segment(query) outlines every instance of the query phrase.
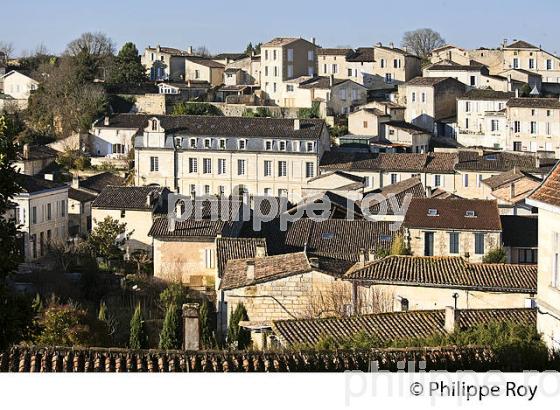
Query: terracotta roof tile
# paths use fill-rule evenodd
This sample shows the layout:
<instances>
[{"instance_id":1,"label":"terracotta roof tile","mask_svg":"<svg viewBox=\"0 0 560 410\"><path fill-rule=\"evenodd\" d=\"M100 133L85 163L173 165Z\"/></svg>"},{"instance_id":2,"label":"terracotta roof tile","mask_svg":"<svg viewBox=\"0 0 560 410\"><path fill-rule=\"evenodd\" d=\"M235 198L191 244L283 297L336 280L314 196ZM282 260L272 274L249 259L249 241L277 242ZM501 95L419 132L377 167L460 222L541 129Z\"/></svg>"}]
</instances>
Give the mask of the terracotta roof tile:
<instances>
[{"instance_id":1,"label":"terracotta roof tile","mask_svg":"<svg viewBox=\"0 0 560 410\"><path fill-rule=\"evenodd\" d=\"M560 207L560 164L559 162L549 174L538 188L530 195L529 199L557 207Z\"/></svg>"}]
</instances>

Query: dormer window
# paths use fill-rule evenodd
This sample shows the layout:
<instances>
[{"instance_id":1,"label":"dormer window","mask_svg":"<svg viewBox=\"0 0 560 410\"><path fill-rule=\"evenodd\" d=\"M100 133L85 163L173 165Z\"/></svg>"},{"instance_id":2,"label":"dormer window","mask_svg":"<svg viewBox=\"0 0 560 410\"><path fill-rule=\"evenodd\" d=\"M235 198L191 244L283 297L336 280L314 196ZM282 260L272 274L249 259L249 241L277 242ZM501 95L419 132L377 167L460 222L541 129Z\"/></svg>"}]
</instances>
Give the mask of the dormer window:
<instances>
[{"instance_id":1,"label":"dormer window","mask_svg":"<svg viewBox=\"0 0 560 410\"><path fill-rule=\"evenodd\" d=\"M190 138L189 140L189 144L190 148L195 149L196 149L197 145L197 139L195 138Z\"/></svg>"},{"instance_id":2,"label":"dormer window","mask_svg":"<svg viewBox=\"0 0 560 410\"><path fill-rule=\"evenodd\" d=\"M286 151L286 141L279 141L278 146L279 144L279 150L282 151Z\"/></svg>"},{"instance_id":3,"label":"dormer window","mask_svg":"<svg viewBox=\"0 0 560 410\"><path fill-rule=\"evenodd\" d=\"M473 210L467 210L465 213L465 217L470 218L475 218L477 216L475 211Z\"/></svg>"},{"instance_id":4,"label":"dormer window","mask_svg":"<svg viewBox=\"0 0 560 410\"><path fill-rule=\"evenodd\" d=\"M265 150L268 151L272 150L273 146L273 141L271 140L266 140L265 143Z\"/></svg>"},{"instance_id":5,"label":"dormer window","mask_svg":"<svg viewBox=\"0 0 560 410\"><path fill-rule=\"evenodd\" d=\"M177 148L181 148L182 142L182 137L175 137L174 139L176 149Z\"/></svg>"},{"instance_id":6,"label":"dormer window","mask_svg":"<svg viewBox=\"0 0 560 410\"><path fill-rule=\"evenodd\" d=\"M158 127L158 123L156 119L155 119L151 121L151 130L153 131L157 131Z\"/></svg>"},{"instance_id":7,"label":"dormer window","mask_svg":"<svg viewBox=\"0 0 560 410\"><path fill-rule=\"evenodd\" d=\"M226 149L226 139L223 139L223 138L219 140L219 148L223 150L224 149Z\"/></svg>"},{"instance_id":8,"label":"dormer window","mask_svg":"<svg viewBox=\"0 0 560 410\"><path fill-rule=\"evenodd\" d=\"M210 149L211 147L211 139L209 138L205 138L204 141L204 148L206 149Z\"/></svg>"},{"instance_id":9,"label":"dormer window","mask_svg":"<svg viewBox=\"0 0 560 410\"><path fill-rule=\"evenodd\" d=\"M313 152L314 150L314 143L312 142L307 142L306 146L307 150L307 152Z\"/></svg>"},{"instance_id":10,"label":"dormer window","mask_svg":"<svg viewBox=\"0 0 560 410\"><path fill-rule=\"evenodd\" d=\"M427 216L434 217L438 216L438 212L437 209L436 209L430 208L432 209L428 209Z\"/></svg>"},{"instance_id":11,"label":"dormer window","mask_svg":"<svg viewBox=\"0 0 560 410\"><path fill-rule=\"evenodd\" d=\"M245 150L246 148L246 140L244 139L239 139L238 142L238 148L241 150Z\"/></svg>"}]
</instances>

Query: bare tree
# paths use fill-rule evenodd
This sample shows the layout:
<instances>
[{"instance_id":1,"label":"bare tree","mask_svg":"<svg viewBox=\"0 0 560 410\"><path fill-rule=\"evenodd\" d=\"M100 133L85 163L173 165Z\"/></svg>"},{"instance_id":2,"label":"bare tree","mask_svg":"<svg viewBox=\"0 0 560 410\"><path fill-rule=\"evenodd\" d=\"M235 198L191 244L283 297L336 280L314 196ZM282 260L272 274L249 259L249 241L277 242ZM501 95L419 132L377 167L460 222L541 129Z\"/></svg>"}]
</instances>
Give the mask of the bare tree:
<instances>
[{"instance_id":1,"label":"bare tree","mask_svg":"<svg viewBox=\"0 0 560 410\"><path fill-rule=\"evenodd\" d=\"M427 58L428 56L434 49L445 45L445 41L439 33L427 28L423 28L412 31L409 31L404 34L401 44L402 47L406 47L417 55L423 59Z\"/></svg>"},{"instance_id":2,"label":"bare tree","mask_svg":"<svg viewBox=\"0 0 560 410\"><path fill-rule=\"evenodd\" d=\"M115 51L115 46L112 40L108 36L103 33L98 32L94 33L88 32L81 35L79 38L72 41L68 44L64 54L72 56L76 56L83 52L96 57L100 57L113 55Z\"/></svg>"},{"instance_id":3,"label":"bare tree","mask_svg":"<svg viewBox=\"0 0 560 410\"><path fill-rule=\"evenodd\" d=\"M0 53L4 53L6 60L7 60L11 57L14 52L14 47L13 43L4 41L0 41Z\"/></svg>"},{"instance_id":4,"label":"bare tree","mask_svg":"<svg viewBox=\"0 0 560 410\"><path fill-rule=\"evenodd\" d=\"M200 46L195 49L194 50L194 54L199 56L206 57L210 57L211 55L207 47L203 45L204 46Z\"/></svg>"}]
</instances>

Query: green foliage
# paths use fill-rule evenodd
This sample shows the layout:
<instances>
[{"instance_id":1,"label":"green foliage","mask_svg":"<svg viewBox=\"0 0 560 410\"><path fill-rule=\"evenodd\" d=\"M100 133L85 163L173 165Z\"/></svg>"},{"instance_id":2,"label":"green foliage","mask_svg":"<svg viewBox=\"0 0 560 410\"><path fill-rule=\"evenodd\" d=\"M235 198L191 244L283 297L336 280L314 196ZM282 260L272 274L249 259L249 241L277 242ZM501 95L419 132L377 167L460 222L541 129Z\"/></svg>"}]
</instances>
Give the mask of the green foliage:
<instances>
[{"instance_id":1,"label":"green foliage","mask_svg":"<svg viewBox=\"0 0 560 410\"><path fill-rule=\"evenodd\" d=\"M257 107L256 110L248 109L245 110L242 115L244 117L253 117L251 118L258 117L265 117L263 118L269 117L273 117L273 116L270 110L266 107Z\"/></svg>"},{"instance_id":2,"label":"green foliage","mask_svg":"<svg viewBox=\"0 0 560 410\"><path fill-rule=\"evenodd\" d=\"M161 292L159 296L161 304L164 310L167 310L169 306L173 305L181 309L183 304L187 303L188 299L188 295L187 288L180 283L170 283L166 289Z\"/></svg>"},{"instance_id":3,"label":"green foliage","mask_svg":"<svg viewBox=\"0 0 560 410\"><path fill-rule=\"evenodd\" d=\"M250 335L249 331L240 327L239 322L248 320L247 310L241 302L232 313L230 317L227 336L227 341L229 345L238 349L245 349L250 343Z\"/></svg>"},{"instance_id":4,"label":"green foliage","mask_svg":"<svg viewBox=\"0 0 560 410\"><path fill-rule=\"evenodd\" d=\"M159 348L168 350L181 348L181 324L179 311L177 305L171 304L167 308L163 323L161 334L160 332Z\"/></svg>"},{"instance_id":5,"label":"green foliage","mask_svg":"<svg viewBox=\"0 0 560 410\"><path fill-rule=\"evenodd\" d=\"M382 248L378 248L377 250L376 248L375 254L376 258L383 258L390 255L390 251Z\"/></svg>"},{"instance_id":6,"label":"green foliage","mask_svg":"<svg viewBox=\"0 0 560 410\"><path fill-rule=\"evenodd\" d=\"M320 117L320 103L316 101L314 101L311 108L302 108L298 110L298 118L303 119L321 118Z\"/></svg>"},{"instance_id":7,"label":"green foliage","mask_svg":"<svg viewBox=\"0 0 560 410\"><path fill-rule=\"evenodd\" d=\"M112 84L127 85L138 85L146 80L146 71L141 63L139 54L135 44L131 42L127 42L123 46L116 57L113 60L109 75L108 82Z\"/></svg>"},{"instance_id":8,"label":"green foliage","mask_svg":"<svg viewBox=\"0 0 560 410\"><path fill-rule=\"evenodd\" d=\"M90 159L84 155L81 151L77 150L68 150L58 154L57 160L56 160L58 164L68 170L74 169L82 171L83 170L90 167Z\"/></svg>"},{"instance_id":9,"label":"green foliage","mask_svg":"<svg viewBox=\"0 0 560 410\"><path fill-rule=\"evenodd\" d=\"M91 251L94 256L104 258L105 260L121 258L123 253L123 252L119 247L120 243L117 242L117 238L126 232L126 223L121 223L108 215L104 220L98 223L91 233L87 241L88 244Z\"/></svg>"},{"instance_id":10,"label":"green foliage","mask_svg":"<svg viewBox=\"0 0 560 410\"><path fill-rule=\"evenodd\" d=\"M331 138L337 138L348 134L348 126L345 124L339 125L335 124L335 125L329 127L329 130Z\"/></svg>"},{"instance_id":11,"label":"green foliage","mask_svg":"<svg viewBox=\"0 0 560 410\"><path fill-rule=\"evenodd\" d=\"M176 116L181 115L191 115L214 116L219 116L223 115L222 111L214 105L208 103L194 102L180 102L173 107L172 114Z\"/></svg>"},{"instance_id":12,"label":"green foliage","mask_svg":"<svg viewBox=\"0 0 560 410\"><path fill-rule=\"evenodd\" d=\"M529 84L524 84L520 89L519 94L520 92L521 97L529 97L532 90Z\"/></svg>"},{"instance_id":13,"label":"green foliage","mask_svg":"<svg viewBox=\"0 0 560 410\"><path fill-rule=\"evenodd\" d=\"M216 347L217 343L215 335L216 325L216 317L215 313L212 308L212 306L208 300L204 300L201 306L199 313L199 319L201 327L201 338L202 344L204 348L212 348Z\"/></svg>"},{"instance_id":14,"label":"green foliage","mask_svg":"<svg viewBox=\"0 0 560 410\"><path fill-rule=\"evenodd\" d=\"M247 46L245 50L245 54L249 56L254 52L256 56L260 54L260 50L262 43L260 42L255 44L255 46L254 47L251 41Z\"/></svg>"},{"instance_id":15,"label":"green foliage","mask_svg":"<svg viewBox=\"0 0 560 410\"><path fill-rule=\"evenodd\" d=\"M132 349L143 349L148 348L148 340L147 336L143 317L140 305L138 304L131 319L130 324L130 328L129 347Z\"/></svg>"},{"instance_id":16,"label":"green foliage","mask_svg":"<svg viewBox=\"0 0 560 410\"><path fill-rule=\"evenodd\" d=\"M496 247L498 248L491 249L483 258L483 262L486 263L506 263L506 254L505 250L501 247Z\"/></svg>"},{"instance_id":17,"label":"green foliage","mask_svg":"<svg viewBox=\"0 0 560 410\"><path fill-rule=\"evenodd\" d=\"M410 250L406 245L405 239L404 239L403 235L399 234L394 237L391 247L390 254L393 255L409 255L411 254Z\"/></svg>"}]
</instances>

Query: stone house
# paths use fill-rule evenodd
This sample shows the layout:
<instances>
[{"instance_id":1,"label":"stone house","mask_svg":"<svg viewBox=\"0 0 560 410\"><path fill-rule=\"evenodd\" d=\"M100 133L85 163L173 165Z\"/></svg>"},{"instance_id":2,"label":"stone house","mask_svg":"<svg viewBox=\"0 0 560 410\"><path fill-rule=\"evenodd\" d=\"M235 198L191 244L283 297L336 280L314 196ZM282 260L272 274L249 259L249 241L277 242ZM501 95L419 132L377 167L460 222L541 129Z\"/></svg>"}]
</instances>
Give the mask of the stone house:
<instances>
[{"instance_id":1,"label":"stone house","mask_svg":"<svg viewBox=\"0 0 560 410\"><path fill-rule=\"evenodd\" d=\"M159 45L155 47L148 46L141 57L141 63L146 69L149 79L153 81L185 81L185 58L194 54L191 46L186 51L170 47L163 47Z\"/></svg>"},{"instance_id":2,"label":"stone house","mask_svg":"<svg viewBox=\"0 0 560 410\"><path fill-rule=\"evenodd\" d=\"M205 81L214 87L223 84L224 76L224 65L216 61L207 58L195 56L189 56L185 58L185 81L191 80L192 81Z\"/></svg>"},{"instance_id":3,"label":"stone house","mask_svg":"<svg viewBox=\"0 0 560 410\"><path fill-rule=\"evenodd\" d=\"M423 129L413 124L402 121L389 121L384 124L385 131L384 136L386 140L393 144L401 146L408 152L419 153L425 153L429 151L430 142L431 138L431 134Z\"/></svg>"},{"instance_id":4,"label":"stone house","mask_svg":"<svg viewBox=\"0 0 560 410\"><path fill-rule=\"evenodd\" d=\"M520 308L531 307L532 300L537 290L537 265L524 265L471 263L458 256L389 256L360 266L356 264L343 278L353 283L354 309L362 314L377 313L366 310L373 305L378 311L398 311L443 309L449 305L459 309L504 308Z\"/></svg>"},{"instance_id":5,"label":"stone house","mask_svg":"<svg viewBox=\"0 0 560 410\"><path fill-rule=\"evenodd\" d=\"M225 65L224 78L224 84L228 85L260 85L261 67L261 55L251 55L228 63ZM228 74L232 73L233 71L235 75L235 83L232 84L233 76L228 78Z\"/></svg>"},{"instance_id":6,"label":"stone house","mask_svg":"<svg viewBox=\"0 0 560 410\"><path fill-rule=\"evenodd\" d=\"M498 74L499 76L509 78L514 85L519 84L523 85L527 84L531 90L535 89L541 93L542 87L542 75L528 70L522 69L515 69L511 68L503 71ZM512 90L518 89L520 87L516 87Z\"/></svg>"},{"instance_id":7,"label":"stone house","mask_svg":"<svg viewBox=\"0 0 560 410\"><path fill-rule=\"evenodd\" d=\"M502 246L501 236L502 228L496 200L457 199L412 198L404 219L405 236L408 242L412 254L416 256L463 256L473 262L481 262L485 254L494 249Z\"/></svg>"},{"instance_id":8,"label":"stone house","mask_svg":"<svg viewBox=\"0 0 560 410\"><path fill-rule=\"evenodd\" d=\"M326 191L333 192L344 197L355 199L361 199L363 195L364 185L364 179L360 177L341 171L324 172L306 181L306 185L302 189L302 196L305 197L311 196L326 192Z\"/></svg>"},{"instance_id":9,"label":"stone house","mask_svg":"<svg viewBox=\"0 0 560 410\"><path fill-rule=\"evenodd\" d=\"M17 154L17 159L14 164L15 168L22 174L33 176L42 172L45 168L54 163L59 152L45 145L35 145L23 144L22 152Z\"/></svg>"},{"instance_id":10,"label":"stone house","mask_svg":"<svg viewBox=\"0 0 560 410\"><path fill-rule=\"evenodd\" d=\"M89 153L93 156L112 158L126 158L134 145L134 139L144 124L147 120L147 116L140 114L118 114L113 116L106 116L97 120L93 123L89 133Z\"/></svg>"},{"instance_id":11,"label":"stone house","mask_svg":"<svg viewBox=\"0 0 560 410\"><path fill-rule=\"evenodd\" d=\"M529 215L534 214L536 210L531 206L526 204L526 199L540 184L543 180L526 172L517 170L515 167L513 170L496 175L482 180L482 183L491 189L490 196L498 201L498 205L501 215Z\"/></svg>"},{"instance_id":12,"label":"stone house","mask_svg":"<svg viewBox=\"0 0 560 410\"><path fill-rule=\"evenodd\" d=\"M391 120L391 115L380 109L375 107L370 107L369 104L359 108L348 115L348 132L353 135L379 137L384 138L385 127L382 125Z\"/></svg>"},{"instance_id":13,"label":"stone house","mask_svg":"<svg viewBox=\"0 0 560 410\"><path fill-rule=\"evenodd\" d=\"M399 84L405 83L422 74L421 67L421 59L417 56L409 52L405 49L400 49L390 42L386 47L381 43L376 43L373 49L373 69L372 76L367 83L368 88L375 89L393 88Z\"/></svg>"},{"instance_id":14,"label":"stone house","mask_svg":"<svg viewBox=\"0 0 560 410\"><path fill-rule=\"evenodd\" d=\"M72 186L68 189L68 231L71 236L87 236L92 228L92 204L97 196L91 193L81 189L73 182Z\"/></svg>"},{"instance_id":15,"label":"stone house","mask_svg":"<svg viewBox=\"0 0 560 410\"><path fill-rule=\"evenodd\" d=\"M491 89L497 91L506 92L521 88L524 84L521 82L515 81L509 77L498 75L490 75L487 67L476 61L472 60L467 64L459 64L452 61L444 61L433 64L423 69L423 77L451 77L458 80L467 86L467 89L477 88L482 89Z\"/></svg>"}]
</instances>

